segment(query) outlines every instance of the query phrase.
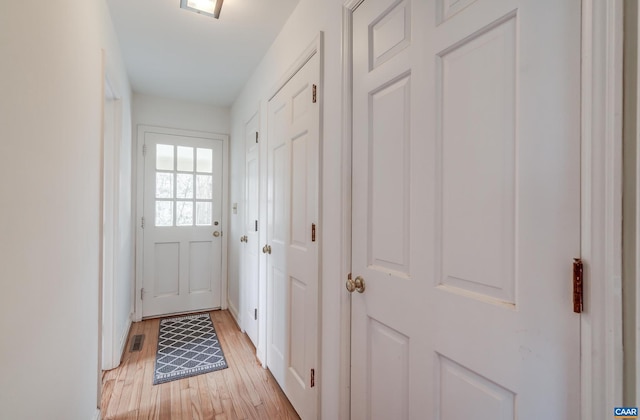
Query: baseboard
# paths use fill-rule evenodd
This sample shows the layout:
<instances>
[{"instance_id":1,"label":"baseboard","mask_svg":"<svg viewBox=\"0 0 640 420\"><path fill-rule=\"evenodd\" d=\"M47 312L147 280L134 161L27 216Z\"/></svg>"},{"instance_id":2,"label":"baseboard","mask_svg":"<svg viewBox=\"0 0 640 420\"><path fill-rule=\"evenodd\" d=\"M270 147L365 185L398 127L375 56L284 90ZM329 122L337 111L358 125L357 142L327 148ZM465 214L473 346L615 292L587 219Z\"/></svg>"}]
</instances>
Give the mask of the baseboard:
<instances>
[{"instance_id":1,"label":"baseboard","mask_svg":"<svg viewBox=\"0 0 640 420\"><path fill-rule=\"evenodd\" d=\"M101 413L100 409L96 409L95 413L94 414L91 418L90 420L101 420Z\"/></svg>"},{"instance_id":2,"label":"baseboard","mask_svg":"<svg viewBox=\"0 0 640 420\"><path fill-rule=\"evenodd\" d=\"M240 321L239 313L237 309L229 300L228 305L228 309L230 313L234 319L237 325L241 327L240 328L242 331L242 327Z\"/></svg>"},{"instance_id":3,"label":"baseboard","mask_svg":"<svg viewBox=\"0 0 640 420\"><path fill-rule=\"evenodd\" d=\"M119 356L117 365L119 365L121 361L125 351L125 347L128 339L129 334L132 324L132 314L129 315L127 325L120 339L119 352L118 354Z\"/></svg>"}]
</instances>

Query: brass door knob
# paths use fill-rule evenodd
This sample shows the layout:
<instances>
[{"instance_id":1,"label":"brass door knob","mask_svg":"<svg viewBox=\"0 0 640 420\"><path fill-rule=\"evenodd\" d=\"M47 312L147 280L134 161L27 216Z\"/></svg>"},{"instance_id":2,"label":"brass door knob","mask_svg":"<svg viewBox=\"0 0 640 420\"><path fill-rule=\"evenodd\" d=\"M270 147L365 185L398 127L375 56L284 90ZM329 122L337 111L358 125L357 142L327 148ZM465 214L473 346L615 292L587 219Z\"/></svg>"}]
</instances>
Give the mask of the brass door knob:
<instances>
[{"instance_id":1,"label":"brass door knob","mask_svg":"<svg viewBox=\"0 0 640 420\"><path fill-rule=\"evenodd\" d=\"M214 231L213 234L214 237L219 237L221 235L219 231Z\"/></svg>"},{"instance_id":2,"label":"brass door knob","mask_svg":"<svg viewBox=\"0 0 640 420\"><path fill-rule=\"evenodd\" d=\"M355 290L359 293L363 293L365 290L365 282L363 278L359 276L357 276L354 280L350 278L347 280L346 285L346 289L352 294Z\"/></svg>"}]
</instances>

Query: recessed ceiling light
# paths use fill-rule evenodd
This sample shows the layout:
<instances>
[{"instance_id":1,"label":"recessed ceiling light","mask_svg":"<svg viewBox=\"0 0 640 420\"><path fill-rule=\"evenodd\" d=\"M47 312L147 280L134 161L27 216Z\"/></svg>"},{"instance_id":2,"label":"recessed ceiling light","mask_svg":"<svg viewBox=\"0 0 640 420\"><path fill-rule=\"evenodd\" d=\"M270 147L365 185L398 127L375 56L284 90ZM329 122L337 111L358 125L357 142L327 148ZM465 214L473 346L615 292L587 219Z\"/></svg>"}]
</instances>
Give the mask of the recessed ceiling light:
<instances>
[{"instance_id":1,"label":"recessed ceiling light","mask_svg":"<svg viewBox=\"0 0 640 420\"><path fill-rule=\"evenodd\" d=\"M213 17L217 19L219 18L223 0L181 0L180 7L186 10L205 15Z\"/></svg>"}]
</instances>

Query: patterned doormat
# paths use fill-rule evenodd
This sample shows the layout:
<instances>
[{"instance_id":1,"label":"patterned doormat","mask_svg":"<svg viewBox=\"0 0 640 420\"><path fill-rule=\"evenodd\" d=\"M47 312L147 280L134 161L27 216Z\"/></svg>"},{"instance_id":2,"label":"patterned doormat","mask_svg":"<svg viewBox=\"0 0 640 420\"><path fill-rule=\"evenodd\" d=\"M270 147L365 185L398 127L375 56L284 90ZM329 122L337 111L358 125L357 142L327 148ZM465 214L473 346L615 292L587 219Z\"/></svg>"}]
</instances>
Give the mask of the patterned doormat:
<instances>
[{"instance_id":1,"label":"patterned doormat","mask_svg":"<svg viewBox=\"0 0 640 420\"><path fill-rule=\"evenodd\" d=\"M194 315L170 318L161 320L159 332L158 347L154 372L154 385L227 368L227 364L214 327L209 314Z\"/></svg>"}]
</instances>

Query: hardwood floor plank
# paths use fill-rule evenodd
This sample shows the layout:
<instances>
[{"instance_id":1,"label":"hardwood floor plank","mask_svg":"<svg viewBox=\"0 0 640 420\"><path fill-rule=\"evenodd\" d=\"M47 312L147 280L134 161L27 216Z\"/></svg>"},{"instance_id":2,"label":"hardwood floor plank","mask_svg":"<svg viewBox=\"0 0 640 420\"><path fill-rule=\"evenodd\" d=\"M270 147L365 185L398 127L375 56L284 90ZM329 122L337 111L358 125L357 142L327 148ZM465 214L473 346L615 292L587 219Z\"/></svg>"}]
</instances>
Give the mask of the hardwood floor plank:
<instances>
[{"instance_id":1,"label":"hardwood floor plank","mask_svg":"<svg viewBox=\"0 0 640 420\"><path fill-rule=\"evenodd\" d=\"M103 374L102 419L125 420L131 419L158 420L183 420L200 419L204 420L267 419L300 419L271 374L262 368L255 356L255 349L247 336L240 331L228 311L214 311L210 314L219 337L229 368L159 385L152 385L159 326L159 318L133 324L121 366ZM145 334L145 340L141 352L129 352L130 341L134 334Z\"/></svg>"}]
</instances>

